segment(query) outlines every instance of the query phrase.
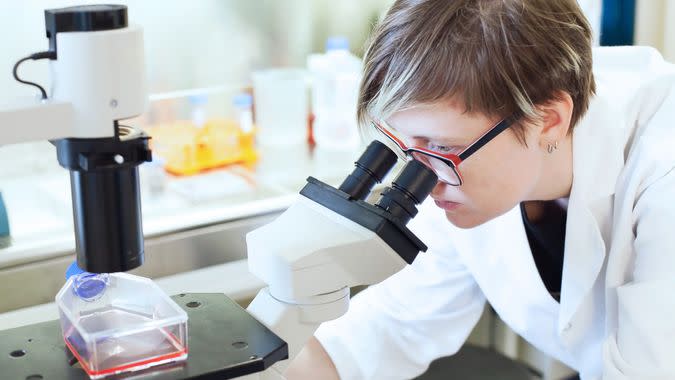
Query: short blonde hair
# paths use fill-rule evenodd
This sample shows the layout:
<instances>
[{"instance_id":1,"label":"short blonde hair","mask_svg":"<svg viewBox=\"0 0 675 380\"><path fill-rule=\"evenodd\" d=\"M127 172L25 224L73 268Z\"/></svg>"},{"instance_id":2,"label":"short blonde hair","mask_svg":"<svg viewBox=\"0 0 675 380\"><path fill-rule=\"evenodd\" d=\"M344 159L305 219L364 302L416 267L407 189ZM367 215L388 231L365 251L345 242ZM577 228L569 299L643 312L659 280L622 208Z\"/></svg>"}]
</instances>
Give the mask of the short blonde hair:
<instances>
[{"instance_id":1,"label":"short blonde hair","mask_svg":"<svg viewBox=\"0 0 675 380\"><path fill-rule=\"evenodd\" d=\"M534 120L537 116L536 106L555 100L563 91L569 93L574 103L571 127L583 116L595 91L595 84L592 69L592 37L590 25L575 0L398 0L392 6L373 34L365 56L365 69L358 102L358 117L361 127L367 125L371 117L385 119L394 113L418 104L426 104L456 97L463 102L466 112L483 114L492 117L522 116L526 120ZM522 125L515 130L522 139Z\"/></svg>"}]
</instances>

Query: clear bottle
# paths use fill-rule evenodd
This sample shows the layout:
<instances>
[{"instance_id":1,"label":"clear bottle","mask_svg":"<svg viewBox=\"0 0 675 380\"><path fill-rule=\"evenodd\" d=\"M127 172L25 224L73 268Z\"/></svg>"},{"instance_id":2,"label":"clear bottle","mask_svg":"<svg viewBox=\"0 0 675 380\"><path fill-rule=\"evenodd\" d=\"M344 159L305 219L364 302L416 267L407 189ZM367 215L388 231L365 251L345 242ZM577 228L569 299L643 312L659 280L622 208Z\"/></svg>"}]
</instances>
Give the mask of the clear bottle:
<instances>
[{"instance_id":1,"label":"clear bottle","mask_svg":"<svg viewBox=\"0 0 675 380\"><path fill-rule=\"evenodd\" d=\"M158 195L164 192L167 185L168 177L165 168L166 161L162 158L158 156L154 156L152 161L146 163L141 166L144 177L142 179L145 183L150 195Z\"/></svg>"},{"instance_id":2,"label":"clear bottle","mask_svg":"<svg viewBox=\"0 0 675 380\"><path fill-rule=\"evenodd\" d=\"M359 143L359 136L356 115L356 109L358 97L358 90L362 74L362 63L360 58L350 53L348 40L343 37L331 37L326 42L326 52L321 55L314 54L308 57L308 66L312 76L312 105L315 118L313 128L314 138L318 147L339 150L348 150L357 147Z\"/></svg>"},{"instance_id":3,"label":"clear bottle","mask_svg":"<svg viewBox=\"0 0 675 380\"><path fill-rule=\"evenodd\" d=\"M208 96L204 94L195 95L189 96L189 102L191 106L191 120L194 125L199 128L203 127L206 122L207 114L206 108L208 101Z\"/></svg>"},{"instance_id":4,"label":"clear bottle","mask_svg":"<svg viewBox=\"0 0 675 380\"><path fill-rule=\"evenodd\" d=\"M239 161L247 164L251 164L256 161L258 156L255 148L256 142L256 128L253 122L253 113L252 109L253 103L253 98L251 94L247 93L241 93L236 95L233 99L234 116L237 127L238 145L237 150L239 154Z\"/></svg>"},{"instance_id":5,"label":"clear bottle","mask_svg":"<svg viewBox=\"0 0 675 380\"><path fill-rule=\"evenodd\" d=\"M246 134L253 132L253 116L252 112L253 98L250 94L246 93L241 93L236 95L233 99L233 105L235 114L235 118L242 132Z\"/></svg>"}]
</instances>

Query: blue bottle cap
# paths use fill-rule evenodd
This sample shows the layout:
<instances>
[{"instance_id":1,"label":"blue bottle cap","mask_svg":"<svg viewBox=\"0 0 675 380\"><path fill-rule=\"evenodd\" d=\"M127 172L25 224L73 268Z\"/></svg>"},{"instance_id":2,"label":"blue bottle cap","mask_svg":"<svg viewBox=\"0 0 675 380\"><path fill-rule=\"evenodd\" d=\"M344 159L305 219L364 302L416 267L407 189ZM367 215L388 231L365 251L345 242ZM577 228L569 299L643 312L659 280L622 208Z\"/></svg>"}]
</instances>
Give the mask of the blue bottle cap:
<instances>
[{"instance_id":1,"label":"blue bottle cap","mask_svg":"<svg viewBox=\"0 0 675 380\"><path fill-rule=\"evenodd\" d=\"M246 93L241 93L236 95L235 95L233 99L233 104L235 107L239 107L243 108L247 107L251 107L253 103L253 98L250 94Z\"/></svg>"},{"instance_id":2,"label":"blue bottle cap","mask_svg":"<svg viewBox=\"0 0 675 380\"><path fill-rule=\"evenodd\" d=\"M77 265L77 261L75 261L67 268L65 276L66 280L68 280L71 276L80 274L85 272Z\"/></svg>"},{"instance_id":3,"label":"blue bottle cap","mask_svg":"<svg viewBox=\"0 0 675 380\"><path fill-rule=\"evenodd\" d=\"M205 94L198 94L196 95L192 95L188 97L188 99L191 105L205 105L208 101L208 96Z\"/></svg>"},{"instance_id":4,"label":"blue bottle cap","mask_svg":"<svg viewBox=\"0 0 675 380\"><path fill-rule=\"evenodd\" d=\"M345 50L349 51L349 42L347 38L343 36L335 36L329 37L326 41L326 46L325 44L326 51Z\"/></svg>"},{"instance_id":5,"label":"blue bottle cap","mask_svg":"<svg viewBox=\"0 0 675 380\"><path fill-rule=\"evenodd\" d=\"M107 273L102 274L98 274L86 272L75 276L73 283L73 289L76 295L77 295L82 299L89 302L99 299L103 294L109 282L109 278Z\"/></svg>"},{"instance_id":6,"label":"blue bottle cap","mask_svg":"<svg viewBox=\"0 0 675 380\"><path fill-rule=\"evenodd\" d=\"M99 274L86 272L80 268L75 260L69 267L66 272L66 280L74 276L72 287L74 293L83 300L90 302L99 299L103 294L109 282L109 275L106 273Z\"/></svg>"}]
</instances>

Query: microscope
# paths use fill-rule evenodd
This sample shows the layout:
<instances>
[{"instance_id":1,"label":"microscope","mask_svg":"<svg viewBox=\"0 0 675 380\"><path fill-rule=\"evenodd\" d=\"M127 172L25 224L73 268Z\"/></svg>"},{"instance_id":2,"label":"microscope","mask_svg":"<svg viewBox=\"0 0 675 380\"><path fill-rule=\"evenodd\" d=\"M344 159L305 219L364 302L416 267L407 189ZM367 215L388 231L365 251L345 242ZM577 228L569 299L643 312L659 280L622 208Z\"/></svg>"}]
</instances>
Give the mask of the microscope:
<instances>
[{"instance_id":1,"label":"microscope","mask_svg":"<svg viewBox=\"0 0 675 380\"><path fill-rule=\"evenodd\" d=\"M356 162L353 171L337 189L310 176L294 204L271 223L247 234L249 270L267 284L246 310L222 294L179 294L170 298L188 314L189 355L185 361L150 366L141 364L132 374L121 370L92 377L103 377L165 380L172 379L281 379L283 371L322 322L339 317L348 310L350 287L378 283L411 263L426 247L406 226L437 182L435 173L418 161L410 161L373 204L366 201L377 183L381 183L397 161L397 155L384 144L374 140ZM128 24L127 7L118 5L92 5L46 10L45 19L49 49L19 60L14 67L14 78L39 89L40 98L28 97L0 107L0 145L48 139L55 147L59 164L70 171L71 191L78 267L93 274L126 272L143 264L144 252L138 166L152 159L148 138L143 131L123 124L123 120L141 115L147 103L142 28ZM0 332L0 368L7 379L86 379L93 375L78 367L78 359L67 350L58 320ZM19 77L18 68L24 61L49 59L52 83L50 95L41 85Z\"/></svg>"},{"instance_id":2,"label":"microscope","mask_svg":"<svg viewBox=\"0 0 675 380\"><path fill-rule=\"evenodd\" d=\"M121 124L121 120L140 115L147 105L142 28L127 25L126 6L100 6L77 7L45 11L45 18L49 50L33 54L18 61L14 68L14 75L18 81L37 87L41 94L40 98L26 97L0 108L0 145L41 140L49 140L55 145L59 164L70 171L71 190L78 266L90 272L99 273L127 271L140 266L143 261L143 240L138 179L138 165L152 159L147 136L140 130ZM38 84L21 79L18 74L18 67L26 60L49 59L52 79L51 96Z\"/></svg>"},{"instance_id":3,"label":"microscope","mask_svg":"<svg viewBox=\"0 0 675 380\"><path fill-rule=\"evenodd\" d=\"M290 360L294 358L322 322L337 318L347 312L349 305L350 287L375 284L389 277L413 262L418 254L428 248L405 226L417 213L417 206L430 194L438 179L434 172L419 161L410 161L401 170L390 186L385 187L373 205L366 200L376 184L381 182L397 161L397 155L380 141L373 141L356 162L354 170L337 189L311 177L301 192L298 201L272 222L249 233L247 239L249 271L269 285L259 292L248 308L249 312L288 343ZM263 373L261 379L281 379L289 361L282 361Z\"/></svg>"}]
</instances>

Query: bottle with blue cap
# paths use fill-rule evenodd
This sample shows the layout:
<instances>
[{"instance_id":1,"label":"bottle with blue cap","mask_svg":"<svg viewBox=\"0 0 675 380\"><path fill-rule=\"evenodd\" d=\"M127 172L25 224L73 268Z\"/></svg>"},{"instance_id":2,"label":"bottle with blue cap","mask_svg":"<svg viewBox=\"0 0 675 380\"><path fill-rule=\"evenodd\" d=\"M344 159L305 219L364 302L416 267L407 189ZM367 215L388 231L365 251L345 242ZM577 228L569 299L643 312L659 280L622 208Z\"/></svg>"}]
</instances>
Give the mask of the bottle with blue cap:
<instances>
[{"instance_id":1,"label":"bottle with blue cap","mask_svg":"<svg viewBox=\"0 0 675 380\"><path fill-rule=\"evenodd\" d=\"M356 116L356 108L358 96L358 90L362 74L362 60L350 52L348 39L339 35L326 39L326 50L324 54L314 54L308 57L308 66L312 79L312 108L315 118L313 126L314 139L318 147L322 148L343 150L358 147L359 137Z\"/></svg>"},{"instance_id":2,"label":"bottle with blue cap","mask_svg":"<svg viewBox=\"0 0 675 380\"><path fill-rule=\"evenodd\" d=\"M157 196L163 194L166 188L168 180L165 169L166 161L163 157L153 154L152 161L144 163L140 167L140 173L142 177L142 184L144 184L144 189L148 190L148 195Z\"/></svg>"},{"instance_id":3,"label":"bottle with blue cap","mask_svg":"<svg viewBox=\"0 0 675 380\"><path fill-rule=\"evenodd\" d=\"M187 97L191 106L191 118L194 125L199 128L203 127L206 122L207 114L207 110L208 96L205 94L198 94Z\"/></svg>"},{"instance_id":4,"label":"bottle with blue cap","mask_svg":"<svg viewBox=\"0 0 675 380\"><path fill-rule=\"evenodd\" d=\"M253 130L253 119L252 112L253 98L251 94L245 93L238 93L233 99L233 105L235 113L235 117L240 129L244 133L251 133Z\"/></svg>"},{"instance_id":5,"label":"bottle with blue cap","mask_svg":"<svg viewBox=\"0 0 675 380\"><path fill-rule=\"evenodd\" d=\"M349 43L347 38L343 36L332 36L334 37L329 37L326 41L325 47L327 52L336 51L349 52Z\"/></svg>"}]
</instances>

